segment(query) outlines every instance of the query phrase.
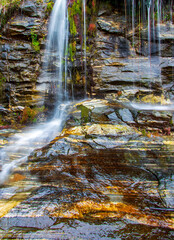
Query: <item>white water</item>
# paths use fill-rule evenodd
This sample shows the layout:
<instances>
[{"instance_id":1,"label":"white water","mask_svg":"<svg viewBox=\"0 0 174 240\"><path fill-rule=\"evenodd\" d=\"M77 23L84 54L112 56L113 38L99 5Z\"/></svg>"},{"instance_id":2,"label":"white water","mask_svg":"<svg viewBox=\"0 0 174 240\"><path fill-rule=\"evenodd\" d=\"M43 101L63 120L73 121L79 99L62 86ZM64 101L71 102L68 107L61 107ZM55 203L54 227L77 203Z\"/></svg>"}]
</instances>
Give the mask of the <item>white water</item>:
<instances>
[{"instance_id":1,"label":"white water","mask_svg":"<svg viewBox=\"0 0 174 240\"><path fill-rule=\"evenodd\" d=\"M57 0L54 5L53 11L52 11L50 23L48 33L47 45L45 53L45 58L46 64L44 65L44 69L47 73L47 79L53 86L56 90L57 98L57 105L53 119L47 123L30 128L20 134L17 134L13 136L10 141L11 143L7 146L2 149L0 155L0 164L2 168L0 175L0 184L3 184L7 179L9 175L14 169L14 168L27 161L28 157L33 150L41 147L48 143L58 135L62 127L63 122L66 118L67 114L66 113L67 104L62 104L64 100L68 100L67 88L66 90L67 67L67 57L65 54L66 49L68 45L68 25L67 4L67 0ZM54 74L49 74L51 66L52 65L56 66L56 70L53 69ZM63 73L65 77L63 80ZM65 64L62 64L64 60Z\"/></svg>"},{"instance_id":2,"label":"white water","mask_svg":"<svg viewBox=\"0 0 174 240\"><path fill-rule=\"evenodd\" d=\"M158 43L159 57L161 55L160 52L161 47L160 34L160 26L161 12L161 4L160 0L157 0L157 25L158 37L158 41L159 45Z\"/></svg>"},{"instance_id":3,"label":"white water","mask_svg":"<svg viewBox=\"0 0 174 240\"><path fill-rule=\"evenodd\" d=\"M57 105L63 101L68 99L68 95L66 87L67 77L67 56L66 51L68 47L68 22L67 1L65 0L57 0L54 5L54 7L51 14L48 34L47 43L45 54L45 61L44 70L46 71L47 81L48 81L53 84L52 88L55 90L55 94L57 94ZM65 64L62 63L64 60ZM64 76L62 75L65 74Z\"/></svg>"},{"instance_id":4,"label":"white water","mask_svg":"<svg viewBox=\"0 0 174 240\"><path fill-rule=\"evenodd\" d=\"M86 0L83 0L83 17L84 27L83 25L84 31L84 35L83 39L84 38L83 42L84 52L84 65L85 81L85 96L86 98L87 90L87 82L86 78L87 70L87 62L86 47Z\"/></svg>"},{"instance_id":5,"label":"white water","mask_svg":"<svg viewBox=\"0 0 174 240\"><path fill-rule=\"evenodd\" d=\"M148 19L148 53L150 59L151 56L151 0L150 0L148 6L147 5Z\"/></svg>"},{"instance_id":6,"label":"white water","mask_svg":"<svg viewBox=\"0 0 174 240\"><path fill-rule=\"evenodd\" d=\"M174 112L174 103L164 105L162 104L152 104L148 103L150 104L146 103L136 103L132 102L130 105L137 110L141 110L154 111L152 110L157 111L167 111Z\"/></svg>"},{"instance_id":7,"label":"white water","mask_svg":"<svg viewBox=\"0 0 174 240\"><path fill-rule=\"evenodd\" d=\"M135 36L135 2L134 1L136 0L132 0L132 44L133 48L135 44L135 38L134 40Z\"/></svg>"},{"instance_id":8,"label":"white water","mask_svg":"<svg viewBox=\"0 0 174 240\"><path fill-rule=\"evenodd\" d=\"M22 164L26 162L28 157L32 152L35 149L37 149L47 144L58 135L62 128L63 123L63 119L66 119L66 112L65 110L68 105L67 104L62 107L61 111L59 111L59 118L54 118L50 121L44 124L35 126L36 127L31 127L21 133L16 134L12 137L8 140L10 140L10 144L5 147L5 148L1 150L0 157L0 162L2 166L2 169L0 175L0 184L4 183L8 178L9 174L13 171L13 169Z\"/></svg>"}]
</instances>

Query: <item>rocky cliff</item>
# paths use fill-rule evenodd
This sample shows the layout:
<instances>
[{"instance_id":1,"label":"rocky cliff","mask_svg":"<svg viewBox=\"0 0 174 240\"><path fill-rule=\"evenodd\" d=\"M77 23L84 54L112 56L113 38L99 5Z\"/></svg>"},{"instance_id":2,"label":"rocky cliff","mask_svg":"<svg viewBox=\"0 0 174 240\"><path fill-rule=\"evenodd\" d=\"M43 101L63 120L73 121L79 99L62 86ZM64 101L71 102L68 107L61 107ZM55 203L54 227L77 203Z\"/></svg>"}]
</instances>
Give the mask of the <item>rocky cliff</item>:
<instances>
[{"instance_id":1,"label":"rocky cliff","mask_svg":"<svg viewBox=\"0 0 174 240\"><path fill-rule=\"evenodd\" d=\"M170 103L174 97L173 72L173 34L174 30L172 19L161 19L160 24L154 17L154 23L148 28L147 9L145 8L143 13L139 14L140 9L135 0L134 13L132 13L132 6L123 4L127 2L107 1L98 0L96 1L87 1L87 17L86 21L87 25L87 61L86 59L87 70L85 74L84 58L83 35L83 24L79 22L83 20L82 13L73 12L78 2L74 1L69 1L69 13L70 31L68 72L69 74L69 91L74 93L77 98L81 98L84 94L84 82L87 81L87 95L91 97L104 98L112 100L131 101L137 101L159 103ZM46 92L43 86L47 81L44 77L40 77L40 72L43 61L43 56L45 40L47 33L47 26L48 18L53 6L53 1L27 1L22 2L8 17L8 23L1 25L0 46L0 77L1 81L0 86L0 95L1 107L9 108L15 110L21 111L25 106L34 107L43 104ZM170 1L166 1L165 14L170 14Z\"/></svg>"},{"instance_id":2,"label":"rocky cliff","mask_svg":"<svg viewBox=\"0 0 174 240\"><path fill-rule=\"evenodd\" d=\"M133 23L132 17L133 19L131 6L125 6L125 8L115 5L108 4L108 2L100 1L96 22L97 28L95 40L95 55L93 63L93 67L95 87L93 88L93 92L104 97L110 97L119 98L123 100L141 99L146 95L156 94L159 95L165 94L165 98L173 99L174 90L173 81L173 69L174 65L173 60L173 33L174 27L171 21L163 21L161 18L161 22L153 26L148 29L147 9L144 10L144 14L146 18L143 23L138 17L138 13L135 14ZM138 6L133 10L138 12ZM148 36L148 30L152 36Z\"/></svg>"}]
</instances>

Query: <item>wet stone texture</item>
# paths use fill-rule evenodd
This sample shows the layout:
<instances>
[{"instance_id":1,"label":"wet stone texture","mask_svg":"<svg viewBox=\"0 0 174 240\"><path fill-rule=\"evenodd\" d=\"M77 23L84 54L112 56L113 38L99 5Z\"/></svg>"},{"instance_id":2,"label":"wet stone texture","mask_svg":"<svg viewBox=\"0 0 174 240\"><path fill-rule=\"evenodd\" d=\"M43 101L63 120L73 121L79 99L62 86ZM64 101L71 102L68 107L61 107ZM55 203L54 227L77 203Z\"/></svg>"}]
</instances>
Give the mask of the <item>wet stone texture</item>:
<instances>
[{"instance_id":1,"label":"wet stone texture","mask_svg":"<svg viewBox=\"0 0 174 240\"><path fill-rule=\"evenodd\" d=\"M161 239L173 239L174 235L173 230L174 226L173 217L174 204L173 197L173 162L174 150L173 133L169 136L165 136L161 133L153 131L146 133L134 124L137 114L133 110L118 103L113 104L105 100L90 100L75 104L60 135L46 146L33 152L26 163L17 168L6 183L1 187L0 192L1 199L0 204L0 235L2 239L86 239ZM128 117L133 119L127 124L124 113L129 111Z\"/></svg>"},{"instance_id":2,"label":"wet stone texture","mask_svg":"<svg viewBox=\"0 0 174 240\"><path fill-rule=\"evenodd\" d=\"M173 32L174 27L172 22L167 21L161 22L159 26L155 25L154 30L150 29L152 34L153 30L156 34L151 40L147 39L149 35L146 21L139 23L138 19L136 19L136 13L138 17L138 12L135 13L134 31L132 27L132 16L126 15L124 11L124 6L116 8L112 0L112 6L109 6L108 1L102 1L102 4L99 4L98 9L98 14L96 18L96 34L94 39L95 49L95 53L92 61L94 87L92 85L92 94L95 96L101 96L106 98L111 97L121 99L122 101L126 101L134 99L139 101L145 95L149 95L152 93L158 96L159 95L164 94L166 99L173 100L173 69L174 65L173 58L173 41L174 37ZM149 48L150 50L150 57L149 54ZM135 11L137 10L135 6Z\"/></svg>"},{"instance_id":3,"label":"wet stone texture","mask_svg":"<svg viewBox=\"0 0 174 240\"><path fill-rule=\"evenodd\" d=\"M39 78L40 70L42 63L41 59L43 55L43 45L45 37L47 33L46 5L45 1L22 1L21 5L19 6L19 10L9 14L9 20L1 30L0 39L0 77L1 81L0 92L0 101L2 106L6 108L10 108L12 106L34 106L39 103L43 101L43 93L38 86L42 84L39 82ZM32 40L35 36L35 42ZM36 43L38 46L36 47Z\"/></svg>"}]
</instances>

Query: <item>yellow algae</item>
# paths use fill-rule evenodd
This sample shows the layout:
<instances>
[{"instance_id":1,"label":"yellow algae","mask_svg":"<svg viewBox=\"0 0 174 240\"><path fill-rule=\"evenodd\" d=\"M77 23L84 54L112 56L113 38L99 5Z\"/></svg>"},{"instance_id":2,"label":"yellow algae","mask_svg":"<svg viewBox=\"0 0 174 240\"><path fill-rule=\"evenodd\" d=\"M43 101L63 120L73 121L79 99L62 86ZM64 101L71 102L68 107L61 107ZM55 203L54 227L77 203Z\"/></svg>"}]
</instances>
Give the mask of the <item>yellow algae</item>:
<instances>
[{"instance_id":1,"label":"yellow algae","mask_svg":"<svg viewBox=\"0 0 174 240\"><path fill-rule=\"evenodd\" d=\"M127 133L125 134L133 133L137 133L139 132L135 130L137 129L130 128L132 127L116 124L118 125L106 124L91 124L93 125L78 126L63 130L62 134L77 135L82 135L86 134L91 135L91 134L98 135L114 135L120 133Z\"/></svg>"},{"instance_id":2,"label":"yellow algae","mask_svg":"<svg viewBox=\"0 0 174 240\"><path fill-rule=\"evenodd\" d=\"M3 202L1 200L0 205L0 218L4 216L13 208L18 205L21 201L17 200L19 201L15 201Z\"/></svg>"},{"instance_id":3,"label":"yellow algae","mask_svg":"<svg viewBox=\"0 0 174 240\"><path fill-rule=\"evenodd\" d=\"M12 209L22 202L28 195L28 193L18 193L9 200L1 200L0 203L0 218L2 218L4 216Z\"/></svg>"},{"instance_id":4,"label":"yellow algae","mask_svg":"<svg viewBox=\"0 0 174 240\"><path fill-rule=\"evenodd\" d=\"M164 219L164 216L159 217L150 213L145 213L131 205L119 202L115 203L108 202L104 203L95 202L92 200L88 200L84 201L78 202L72 205L66 211L65 209L61 211L60 209L50 214L55 217L68 218L74 219L75 218L83 218L86 216L85 215L89 214L93 217L102 218L100 219L107 217L115 217L124 219L128 219L134 221L138 223L144 224L157 227L159 226L174 229L174 220L169 218Z\"/></svg>"},{"instance_id":5,"label":"yellow algae","mask_svg":"<svg viewBox=\"0 0 174 240\"><path fill-rule=\"evenodd\" d=\"M113 62L105 65L108 66L112 66L121 67L126 66L126 64L118 62Z\"/></svg>"},{"instance_id":6,"label":"yellow algae","mask_svg":"<svg viewBox=\"0 0 174 240\"><path fill-rule=\"evenodd\" d=\"M4 145L8 143L8 141L3 139L0 139L0 145Z\"/></svg>"},{"instance_id":7,"label":"yellow algae","mask_svg":"<svg viewBox=\"0 0 174 240\"><path fill-rule=\"evenodd\" d=\"M174 141L173 141L166 140L162 142L166 145L174 145Z\"/></svg>"},{"instance_id":8,"label":"yellow algae","mask_svg":"<svg viewBox=\"0 0 174 240\"><path fill-rule=\"evenodd\" d=\"M142 98L141 99L142 102L151 103L155 103L166 104L170 104L171 103L169 99L165 99L164 95L158 96L156 96L152 94L148 95Z\"/></svg>"},{"instance_id":9,"label":"yellow algae","mask_svg":"<svg viewBox=\"0 0 174 240\"><path fill-rule=\"evenodd\" d=\"M88 127L87 125L85 128L85 129L88 135L92 134L96 134L103 135L103 131L101 126L98 124L94 124Z\"/></svg>"}]
</instances>

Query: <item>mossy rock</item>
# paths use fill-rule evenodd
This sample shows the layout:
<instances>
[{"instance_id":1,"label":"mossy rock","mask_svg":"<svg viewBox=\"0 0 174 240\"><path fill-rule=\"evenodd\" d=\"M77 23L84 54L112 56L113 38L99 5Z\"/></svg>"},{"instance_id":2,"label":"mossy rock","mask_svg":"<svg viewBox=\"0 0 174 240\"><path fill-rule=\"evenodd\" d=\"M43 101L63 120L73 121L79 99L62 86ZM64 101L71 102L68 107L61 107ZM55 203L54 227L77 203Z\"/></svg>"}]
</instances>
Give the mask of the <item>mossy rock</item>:
<instances>
[{"instance_id":1,"label":"mossy rock","mask_svg":"<svg viewBox=\"0 0 174 240\"><path fill-rule=\"evenodd\" d=\"M83 105L79 105L78 107L77 105L77 109L81 110L81 123L86 123L91 121L91 113L92 113L91 109L90 109Z\"/></svg>"}]
</instances>

